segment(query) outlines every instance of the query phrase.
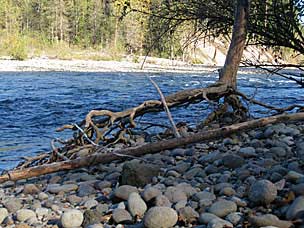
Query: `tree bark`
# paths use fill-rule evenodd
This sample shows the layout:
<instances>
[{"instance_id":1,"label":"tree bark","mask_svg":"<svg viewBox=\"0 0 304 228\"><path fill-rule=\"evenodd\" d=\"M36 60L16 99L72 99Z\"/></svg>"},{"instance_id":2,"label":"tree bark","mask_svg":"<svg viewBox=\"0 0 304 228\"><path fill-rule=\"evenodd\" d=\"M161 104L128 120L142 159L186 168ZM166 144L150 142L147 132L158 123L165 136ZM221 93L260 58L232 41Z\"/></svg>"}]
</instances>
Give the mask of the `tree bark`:
<instances>
[{"instance_id":1,"label":"tree bark","mask_svg":"<svg viewBox=\"0 0 304 228\"><path fill-rule=\"evenodd\" d=\"M249 0L238 0L237 3L235 15L235 19L233 28L232 37L228 52L226 58L224 66L220 73L220 81L225 83L229 86L235 89L236 88L237 74L238 69L242 56L244 48L245 48L247 32L247 21L249 13Z\"/></svg>"},{"instance_id":2,"label":"tree bark","mask_svg":"<svg viewBox=\"0 0 304 228\"><path fill-rule=\"evenodd\" d=\"M164 140L159 142L149 143L141 146L123 149L115 152L116 153L110 153L102 154L102 148L96 150L96 154L84 158L80 158L73 160L59 162L23 169L11 171L4 175L0 176L0 183L11 180L12 181L34 177L50 173L66 170L70 170L93 165L109 163L115 160L123 160L129 157L127 155L136 156L141 156L147 154L153 154L161 151L183 146L190 144L206 141L212 139L222 138L234 133L246 130L262 127L271 124L290 121L304 121L304 111L299 113L291 114L284 114L240 123L204 132L200 132L183 138Z\"/></svg>"}]
</instances>

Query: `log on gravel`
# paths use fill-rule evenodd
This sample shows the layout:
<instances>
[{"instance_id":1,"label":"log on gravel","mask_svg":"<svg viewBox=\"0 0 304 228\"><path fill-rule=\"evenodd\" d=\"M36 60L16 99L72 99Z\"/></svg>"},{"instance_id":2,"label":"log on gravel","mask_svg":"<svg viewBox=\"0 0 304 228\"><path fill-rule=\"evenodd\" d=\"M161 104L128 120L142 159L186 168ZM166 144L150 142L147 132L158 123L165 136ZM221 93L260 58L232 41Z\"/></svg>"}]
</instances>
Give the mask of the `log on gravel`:
<instances>
[{"instance_id":1,"label":"log on gravel","mask_svg":"<svg viewBox=\"0 0 304 228\"><path fill-rule=\"evenodd\" d=\"M127 148L114 152L106 153L102 153L103 149L98 147L96 150L96 154L88 156L84 158L79 158L72 160L42 165L29 168L11 171L1 176L0 177L0 183L11 180L12 181L29 178L60 171L78 169L76 168L86 167L98 164L105 164L117 160L123 160L131 156L139 157L148 154L153 154L165 150L171 149L182 146L214 139L222 138L234 133L240 132L241 131L253 129L280 122L297 121L304 121L304 112L298 112L300 113L278 115L249 121L231 125L220 128L202 132L196 133L187 137L164 140L157 142L150 143L136 147Z\"/></svg>"}]
</instances>

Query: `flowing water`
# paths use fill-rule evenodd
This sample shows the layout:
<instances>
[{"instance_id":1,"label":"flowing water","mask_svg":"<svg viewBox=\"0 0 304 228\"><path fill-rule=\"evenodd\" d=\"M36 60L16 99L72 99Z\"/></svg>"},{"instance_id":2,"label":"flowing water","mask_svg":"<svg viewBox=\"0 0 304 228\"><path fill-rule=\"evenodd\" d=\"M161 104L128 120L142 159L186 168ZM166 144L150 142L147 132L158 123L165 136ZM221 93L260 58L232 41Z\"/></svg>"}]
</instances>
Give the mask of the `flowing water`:
<instances>
[{"instance_id":1,"label":"flowing water","mask_svg":"<svg viewBox=\"0 0 304 228\"><path fill-rule=\"evenodd\" d=\"M31 156L43 152L50 151L50 140L57 137L68 138L73 134L69 130L59 133L54 132L56 128L68 123L76 123L83 119L89 110L96 109L109 109L115 111L122 110L136 105L147 99L158 99L159 96L146 76L153 76L165 95L183 89L204 87L216 81L218 73L159 73L155 74L131 73L95 73L61 72L0 72L0 171L14 167L20 161L23 156ZM294 83L276 76L267 76L251 70L242 70L238 77L239 89L248 95L267 103L281 107L297 103L304 105L304 90ZM208 113L207 104L203 102L185 108L173 109L172 113L176 122L185 121L193 125L197 124ZM143 120L151 122L161 122L167 124L167 119L164 113L146 115ZM258 108L249 106L256 116L261 115Z\"/></svg>"}]
</instances>

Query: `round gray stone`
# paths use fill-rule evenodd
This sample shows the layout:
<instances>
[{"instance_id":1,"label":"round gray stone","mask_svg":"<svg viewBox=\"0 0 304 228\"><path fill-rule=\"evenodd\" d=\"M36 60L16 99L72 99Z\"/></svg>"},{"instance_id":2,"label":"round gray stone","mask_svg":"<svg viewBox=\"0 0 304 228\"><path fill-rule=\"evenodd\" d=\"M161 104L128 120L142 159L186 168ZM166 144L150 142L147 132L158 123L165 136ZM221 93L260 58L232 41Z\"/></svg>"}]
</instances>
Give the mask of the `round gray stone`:
<instances>
[{"instance_id":1,"label":"round gray stone","mask_svg":"<svg viewBox=\"0 0 304 228\"><path fill-rule=\"evenodd\" d=\"M175 203L176 203L182 200L187 200L187 195L182 190L175 187L168 187L164 194L170 201L170 202Z\"/></svg>"},{"instance_id":2,"label":"round gray stone","mask_svg":"<svg viewBox=\"0 0 304 228\"><path fill-rule=\"evenodd\" d=\"M16 218L19 222L23 222L29 219L29 218L36 217L36 213L34 211L27 209L21 209L17 211L16 214Z\"/></svg>"},{"instance_id":3,"label":"round gray stone","mask_svg":"<svg viewBox=\"0 0 304 228\"><path fill-rule=\"evenodd\" d=\"M205 213L200 214L199 219L200 220L198 220L200 224L208 224L211 220L216 219L220 219L219 217L211 213L203 212Z\"/></svg>"},{"instance_id":4,"label":"round gray stone","mask_svg":"<svg viewBox=\"0 0 304 228\"><path fill-rule=\"evenodd\" d=\"M148 228L166 228L173 227L176 223L178 219L178 215L177 215L176 211L171 208L165 207L151 207L153 208L149 209L144 218L144 225Z\"/></svg>"},{"instance_id":5,"label":"round gray stone","mask_svg":"<svg viewBox=\"0 0 304 228\"><path fill-rule=\"evenodd\" d=\"M211 205L210 209L209 207L209 212L218 216L219 217L224 217L228 215L229 213L236 212L237 210L237 206L234 202L226 200L220 200Z\"/></svg>"},{"instance_id":6,"label":"round gray stone","mask_svg":"<svg viewBox=\"0 0 304 228\"><path fill-rule=\"evenodd\" d=\"M293 225L291 221L285 221L281 220L276 216L272 214L264 214L266 215L254 216L250 216L249 218L249 222L254 226L258 227L269 226L273 226L282 228L286 228L293 227Z\"/></svg>"},{"instance_id":7,"label":"round gray stone","mask_svg":"<svg viewBox=\"0 0 304 228\"><path fill-rule=\"evenodd\" d=\"M155 199L155 205L161 207L171 207L172 204L171 203L167 197L163 195L158 195Z\"/></svg>"},{"instance_id":8,"label":"round gray stone","mask_svg":"<svg viewBox=\"0 0 304 228\"><path fill-rule=\"evenodd\" d=\"M241 167L245 162L244 158L241 157L237 155L234 155L230 154L232 155L227 155L223 157L223 165L228 168L233 169L235 169Z\"/></svg>"},{"instance_id":9,"label":"round gray stone","mask_svg":"<svg viewBox=\"0 0 304 228\"><path fill-rule=\"evenodd\" d=\"M147 202L151 200L161 194L161 191L158 189L154 187L149 187L145 189L142 196L143 196L143 199Z\"/></svg>"},{"instance_id":10,"label":"round gray stone","mask_svg":"<svg viewBox=\"0 0 304 228\"><path fill-rule=\"evenodd\" d=\"M11 198L7 199L4 203L4 207L11 213L15 213L18 210L22 208L22 201L20 199L16 198Z\"/></svg>"},{"instance_id":11,"label":"round gray stone","mask_svg":"<svg viewBox=\"0 0 304 228\"><path fill-rule=\"evenodd\" d=\"M222 228L233 227L233 225L229 222L223 219L219 218L219 219L217 218L212 220L208 223L208 224L207 228Z\"/></svg>"},{"instance_id":12,"label":"round gray stone","mask_svg":"<svg viewBox=\"0 0 304 228\"><path fill-rule=\"evenodd\" d=\"M63 213L60 220L63 227L66 228L72 228L81 226L82 222L83 224L84 217L82 212L78 210L74 209L72 209Z\"/></svg>"},{"instance_id":13,"label":"round gray stone","mask_svg":"<svg viewBox=\"0 0 304 228\"><path fill-rule=\"evenodd\" d=\"M184 207L178 210L179 218L180 219L185 222L188 223L192 223L198 219L199 217L198 211L197 213L193 208L189 207L191 206L187 206L185 207Z\"/></svg>"},{"instance_id":14,"label":"round gray stone","mask_svg":"<svg viewBox=\"0 0 304 228\"><path fill-rule=\"evenodd\" d=\"M267 205L274 201L277 195L277 189L275 185L271 182L267 180L259 180L252 185L249 191L249 199L253 202L257 204L261 204L261 205L265 204Z\"/></svg>"},{"instance_id":15,"label":"round gray stone","mask_svg":"<svg viewBox=\"0 0 304 228\"><path fill-rule=\"evenodd\" d=\"M132 219L132 218L130 214L127 210L118 208L113 211L112 217L115 223L119 224L120 223L128 223L133 220Z\"/></svg>"},{"instance_id":16,"label":"round gray stone","mask_svg":"<svg viewBox=\"0 0 304 228\"><path fill-rule=\"evenodd\" d=\"M136 187L128 185L123 185L121 186L116 189L114 194L115 196L116 197L123 200L128 200L129 195L133 192L137 192L138 194L138 191Z\"/></svg>"},{"instance_id":17,"label":"round gray stone","mask_svg":"<svg viewBox=\"0 0 304 228\"><path fill-rule=\"evenodd\" d=\"M290 220L297 218L301 218L299 217L304 216L304 196L298 196L289 207L286 213L286 217L289 221Z\"/></svg>"},{"instance_id":18,"label":"round gray stone","mask_svg":"<svg viewBox=\"0 0 304 228\"><path fill-rule=\"evenodd\" d=\"M8 215L8 210L5 208L0 208L0 223L1 225L4 220Z\"/></svg>"},{"instance_id":19,"label":"round gray stone","mask_svg":"<svg viewBox=\"0 0 304 228\"><path fill-rule=\"evenodd\" d=\"M128 200L128 209L132 216L137 216L142 217L146 211L147 210L147 206L143 199L140 196L137 192L133 192L129 195Z\"/></svg>"}]
</instances>

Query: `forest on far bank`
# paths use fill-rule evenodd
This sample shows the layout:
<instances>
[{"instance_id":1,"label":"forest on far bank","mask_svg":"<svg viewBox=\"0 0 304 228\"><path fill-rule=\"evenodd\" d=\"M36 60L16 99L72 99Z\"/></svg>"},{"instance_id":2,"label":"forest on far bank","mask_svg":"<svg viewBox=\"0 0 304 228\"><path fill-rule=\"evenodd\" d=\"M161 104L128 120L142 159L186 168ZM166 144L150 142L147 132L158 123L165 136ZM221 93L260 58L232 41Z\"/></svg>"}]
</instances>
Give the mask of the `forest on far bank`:
<instances>
[{"instance_id":1,"label":"forest on far bank","mask_svg":"<svg viewBox=\"0 0 304 228\"><path fill-rule=\"evenodd\" d=\"M162 0L0 0L0 28L1 32L0 39L0 55L12 57L21 60L32 57L45 55L51 57L65 59L71 59L76 58L100 60L118 60L125 55L132 55L139 56L146 55L165 58L186 60L192 63L202 63L196 56L196 48L198 44L208 42L219 39L228 46L233 22L234 1L203 1L194 0L184 1ZM303 61L303 44L303 3L294 0L286 1L256 0L251 3L250 27L248 45L257 45L267 49L284 59L299 63Z\"/></svg>"}]
</instances>

